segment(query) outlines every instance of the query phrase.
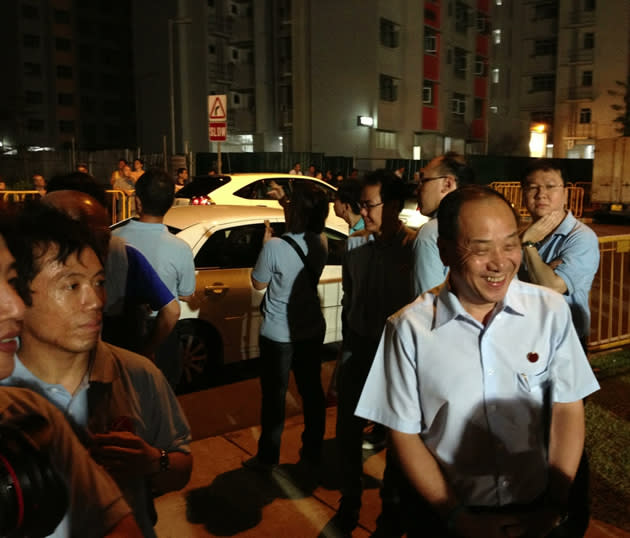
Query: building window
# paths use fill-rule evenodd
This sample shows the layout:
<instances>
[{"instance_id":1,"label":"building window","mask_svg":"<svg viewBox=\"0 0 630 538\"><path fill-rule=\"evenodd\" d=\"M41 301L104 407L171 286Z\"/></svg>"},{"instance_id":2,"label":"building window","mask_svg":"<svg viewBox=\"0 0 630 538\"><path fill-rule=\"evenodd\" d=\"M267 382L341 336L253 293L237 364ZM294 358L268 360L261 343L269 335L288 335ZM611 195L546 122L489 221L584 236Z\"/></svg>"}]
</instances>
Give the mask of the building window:
<instances>
[{"instance_id":1,"label":"building window","mask_svg":"<svg viewBox=\"0 0 630 538\"><path fill-rule=\"evenodd\" d=\"M594 11L596 6L596 0L584 0L584 10L587 11Z\"/></svg>"},{"instance_id":2,"label":"building window","mask_svg":"<svg viewBox=\"0 0 630 538\"><path fill-rule=\"evenodd\" d=\"M591 87L593 83L593 72L590 70L586 70L582 72L582 86L589 87Z\"/></svg>"},{"instance_id":3,"label":"building window","mask_svg":"<svg viewBox=\"0 0 630 538\"><path fill-rule=\"evenodd\" d=\"M434 104L434 95L433 97L434 83L431 81L425 80L423 84L423 104L432 105Z\"/></svg>"},{"instance_id":4,"label":"building window","mask_svg":"<svg viewBox=\"0 0 630 538\"><path fill-rule=\"evenodd\" d=\"M39 91L28 91L28 89L25 93L25 100L27 105L38 105L43 103L43 93Z\"/></svg>"},{"instance_id":5,"label":"building window","mask_svg":"<svg viewBox=\"0 0 630 538\"><path fill-rule=\"evenodd\" d=\"M491 82L494 84L498 84L500 81L500 72L499 68L494 68L492 69Z\"/></svg>"},{"instance_id":6,"label":"building window","mask_svg":"<svg viewBox=\"0 0 630 538\"><path fill-rule=\"evenodd\" d=\"M579 119L579 123L582 124L587 124L591 123L591 109L589 108L582 108L581 110L580 108Z\"/></svg>"},{"instance_id":7,"label":"building window","mask_svg":"<svg viewBox=\"0 0 630 538\"><path fill-rule=\"evenodd\" d=\"M478 11L477 10L476 26L477 32L484 35L489 33L490 27L488 17L484 12Z\"/></svg>"},{"instance_id":8,"label":"building window","mask_svg":"<svg viewBox=\"0 0 630 538\"><path fill-rule=\"evenodd\" d=\"M73 71L71 66L61 65L57 65L56 72L57 70L57 77L63 79L72 79L73 75Z\"/></svg>"},{"instance_id":9,"label":"building window","mask_svg":"<svg viewBox=\"0 0 630 538\"><path fill-rule=\"evenodd\" d=\"M231 52L231 54L232 60L237 61L239 60L239 50L235 48L233 48Z\"/></svg>"},{"instance_id":10,"label":"building window","mask_svg":"<svg viewBox=\"0 0 630 538\"><path fill-rule=\"evenodd\" d=\"M492 33L493 43L496 44L500 44L502 39L502 36L501 29L494 29Z\"/></svg>"},{"instance_id":11,"label":"building window","mask_svg":"<svg viewBox=\"0 0 630 538\"><path fill-rule=\"evenodd\" d=\"M207 6L210 8L214 8L215 6L215 1L213 0L207 0Z\"/></svg>"},{"instance_id":12,"label":"building window","mask_svg":"<svg viewBox=\"0 0 630 538\"><path fill-rule=\"evenodd\" d=\"M57 99L58 105L63 106L72 106L74 103L74 98L73 94L67 93L59 93L57 97Z\"/></svg>"},{"instance_id":13,"label":"building window","mask_svg":"<svg viewBox=\"0 0 630 538\"><path fill-rule=\"evenodd\" d=\"M75 129L75 125L74 121L66 120L62 120L60 121L59 122L59 131L62 133L73 133Z\"/></svg>"},{"instance_id":14,"label":"building window","mask_svg":"<svg viewBox=\"0 0 630 538\"><path fill-rule=\"evenodd\" d=\"M29 48L38 48L40 45L41 39L40 41L40 36L36 35L28 34L24 34L23 37L23 43L24 47Z\"/></svg>"},{"instance_id":15,"label":"building window","mask_svg":"<svg viewBox=\"0 0 630 538\"><path fill-rule=\"evenodd\" d=\"M475 60L475 68L474 72L476 76L485 76L486 74L486 63L483 57L479 56L477 56Z\"/></svg>"},{"instance_id":16,"label":"building window","mask_svg":"<svg viewBox=\"0 0 630 538\"><path fill-rule=\"evenodd\" d=\"M60 24L69 24L70 22L70 14L67 10L55 9L54 12L54 19L55 23Z\"/></svg>"},{"instance_id":17,"label":"building window","mask_svg":"<svg viewBox=\"0 0 630 538\"><path fill-rule=\"evenodd\" d=\"M72 45L71 40L63 38L56 38L55 41L55 47L57 51L70 51Z\"/></svg>"},{"instance_id":18,"label":"building window","mask_svg":"<svg viewBox=\"0 0 630 538\"><path fill-rule=\"evenodd\" d=\"M532 76L532 87L531 92L553 91L555 84L555 75L551 74L546 74L544 75L536 75Z\"/></svg>"},{"instance_id":19,"label":"building window","mask_svg":"<svg viewBox=\"0 0 630 538\"><path fill-rule=\"evenodd\" d=\"M239 10L237 5L233 3L232 5L231 3L231 12L233 15L237 15L239 14Z\"/></svg>"},{"instance_id":20,"label":"building window","mask_svg":"<svg viewBox=\"0 0 630 538\"><path fill-rule=\"evenodd\" d=\"M396 149L396 132L387 131L379 130L375 130L374 135L375 147L378 149L392 150Z\"/></svg>"},{"instance_id":21,"label":"building window","mask_svg":"<svg viewBox=\"0 0 630 538\"><path fill-rule=\"evenodd\" d=\"M40 132L44 130L44 126L45 126L44 120L35 118L29 118L27 121L27 130L31 132Z\"/></svg>"},{"instance_id":22,"label":"building window","mask_svg":"<svg viewBox=\"0 0 630 538\"><path fill-rule=\"evenodd\" d=\"M534 41L534 47L533 56L539 56L556 55L556 39L538 39Z\"/></svg>"},{"instance_id":23,"label":"building window","mask_svg":"<svg viewBox=\"0 0 630 538\"><path fill-rule=\"evenodd\" d=\"M37 77L41 77L41 65L36 63L28 62L23 63L24 71L25 76Z\"/></svg>"},{"instance_id":24,"label":"building window","mask_svg":"<svg viewBox=\"0 0 630 538\"><path fill-rule=\"evenodd\" d=\"M208 53L211 55L215 55L216 53L216 45L214 44L209 44L208 47Z\"/></svg>"},{"instance_id":25,"label":"building window","mask_svg":"<svg viewBox=\"0 0 630 538\"><path fill-rule=\"evenodd\" d=\"M475 119L479 119L484 118L485 114L484 113L484 100L482 99L476 98L474 102L474 117Z\"/></svg>"},{"instance_id":26,"label":"building window","mask_svg":"<svg viewBox=\"0 0 630 538\"><path fill-rule=\"evenodd\" d=\"M468 5L462 2L457 1L455 7L455 28L457 32L462 33L466 33L469 25L469 16L470 18L469 9L470 9Z\"/></svg>"},{"instance_id":27,"label":"building window","mask_svg":"<svg viewBox=\"0 0 630 538\"><path fill-rule=\"evenodd\" d=\"M424 45L424 53L435 54L437 51L437 35L434 30L433 30L425 26Z\"/></svg>"},{"instance_id":28,"label":"building window","mask_svg":"<svg viewBox=\"0 0 630 538\"><path fill-rule=\"evenodd\" d=\"M398 97L398 80L392 77L387 75L381 74L379 80L380 100L392 102L397 101Z\"/></svg>"},{"instance_id":29,"label":"building window","mask_svg":"<svg viewBox=\"0 0 630 538\"><path fill-rule=\"evenodd\" d=\"M467 64L467 54L466 50L455 46L454 53L454 74L457 78L464 79L466 78Z\"/></svg>"},{"instance_id":30,"label":"building window","mask_svg":"<svg viewBox=\"0 0 630 538\"><path fill-rule=\"evenodd\" d=\"M39 11L37 7L32 5L28 5L24 4L26 5L22 5L22 17L25 19L31 19L31 20L40 18L39 17Z\"/></svg>"},{"instance_id":31,"label":"building window","mask_svg":"<svg viewBox=\"0 0 630 538\"><path fill-rule=\"evenodd\" d=\"M549 125L553 124L553 112L549 111L535 111L530 114L530 118L532 123L543 123Z\"/></svg>"},{"instance_id":32,"label":"building window","mask_svg":"<svg viewBox=\"0 0 630 538\"><path fill-rule=\"evenodd\" d=\"M584 34L583 41L583 48L586 49L593 49L594 47L594 39L595 41L594 33L590 32Z\"/></svg>"},{"instance_id":33,"label":"building window","mask_svg":"<svg viewBox=\"0 0 630 538\"><path fill-rule=\"evenodd\" d=\"M537 3L534 7L534 20L539 20L543 19L556 18L558 13L557 2L548 1L546 2L541 2Z\"/></svg>"},{"instance_id":34,"label":"building window","mask_svg":"<svg viewBox=\"0 0 630 538\"><path fill-rule=\"evenodd\" d=\"M425 8L424 13L425 20L432 21L436 21L437 17L435 11L432 9Z\"/></svg>"},{"instance_id":35,"label":"building window","mask_svg":"<svg viewBox=\"0 0 630 538\"><path fill-rule=\"evenodd\" d=\"M390 48L397 48L399 45L399 34L400 26L392 21L384 18L380 18L380 43L384 46Z\"/></svg>"},{"instance_id":36,"label":"building window","mask_svg":"<svg viewBox=\"0 0 630 538\"><path fill-rule=\"evenodd\" d=\"M466 111L466 95L459 93L453 93L453 97L451 103L451 109L453 116L458 117L464 116Z\"/></svg>"}]
</instances>

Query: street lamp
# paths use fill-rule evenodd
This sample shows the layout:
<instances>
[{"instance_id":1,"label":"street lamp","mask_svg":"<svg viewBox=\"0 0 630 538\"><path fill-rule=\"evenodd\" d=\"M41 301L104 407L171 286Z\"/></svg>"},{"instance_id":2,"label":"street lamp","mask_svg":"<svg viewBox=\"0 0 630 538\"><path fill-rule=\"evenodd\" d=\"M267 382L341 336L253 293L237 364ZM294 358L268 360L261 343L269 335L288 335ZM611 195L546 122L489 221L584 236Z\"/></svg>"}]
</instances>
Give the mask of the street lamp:
<instances>
[{"instance_id":1,"label":"street lamp","mask_svg":"<svg viewBox=\"0 0 630 538\"><path fill-rule=\"evenodd\" d=\"M176 18L174 19L168 18L168 40L169 54L168 58L169 62L169 91L170 113L171 146L171 154L175 155L175 109L174 86L174 75L173 28L175 24L192 24L192 18Z\"/></svg>"}]
</instances>

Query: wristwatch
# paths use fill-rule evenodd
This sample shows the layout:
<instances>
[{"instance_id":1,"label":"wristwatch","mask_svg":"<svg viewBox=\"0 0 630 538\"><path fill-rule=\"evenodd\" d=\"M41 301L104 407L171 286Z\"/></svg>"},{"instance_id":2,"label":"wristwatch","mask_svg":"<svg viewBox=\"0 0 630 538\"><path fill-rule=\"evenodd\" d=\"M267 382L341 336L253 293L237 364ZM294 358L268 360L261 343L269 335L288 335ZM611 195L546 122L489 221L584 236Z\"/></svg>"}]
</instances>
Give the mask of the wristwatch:
<instances>
[{"instance_id":1,"label":"wristwatch","mask_svg":"<svg viewBox=\"0 0 630 538\"><path fill-rule=\"evenodd\" d=\"M531 241L525 241L521 244L523 248L536 247L536 243Z\"/></svg>"}]
</instances>

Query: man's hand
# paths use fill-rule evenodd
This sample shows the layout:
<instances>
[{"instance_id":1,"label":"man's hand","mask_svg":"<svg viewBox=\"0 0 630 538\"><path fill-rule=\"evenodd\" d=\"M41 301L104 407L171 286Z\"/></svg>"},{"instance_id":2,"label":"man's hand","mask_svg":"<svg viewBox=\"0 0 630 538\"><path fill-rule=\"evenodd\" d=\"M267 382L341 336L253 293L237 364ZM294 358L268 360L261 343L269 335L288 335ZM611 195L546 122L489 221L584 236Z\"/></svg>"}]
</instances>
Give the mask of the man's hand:
<instances>
[{"instance_id":1,"label":"man's hand","mask_svg":"<svg viewBox=\"0 0 630 538\"><path fill-rule=\"evenodd\" d=\"M565 210L558 210L546 215L530 225L524 232L522 236L522 242L526 242L530 241L536 243L540 242L551 233L553 232L566 216Z\"/></svg>"},{"instance_id":2,"label":"man's hand","mask_svg":"<svg viewBox=\"0 0 630 538\"><path fill-rule=\"evenodd\" d=\"M273 180L270 180L269 185L269 189L267 192L267 196L272 199L279 200L283 199L286 195L283 187Z\"/></svg>"},{"instance_id":3,"label":"man's hand","mask_svg":"<svg viewBox=\"0 0 630 538\"><path fill-rule=\"evenodd\" d=\"M151 446L138 436L130 432L123 431L104 434L95 434L92 438L94 443L90 450L91 456L109 472L116 477L135 476L142 476L149 475L155 472L156 463L159 459L159 450Z\"/></svg>"},{"instance_id":4,"label":"man's hand","mask_svg":"<svg viewBox=\"0 0 630 538\"><path fill-rule=\"evenodd\" d=\"M270 220L264 220L265 229L263 239L263 245L273 237L273 230L270 224Z\"/></svg>"}]
</instances>

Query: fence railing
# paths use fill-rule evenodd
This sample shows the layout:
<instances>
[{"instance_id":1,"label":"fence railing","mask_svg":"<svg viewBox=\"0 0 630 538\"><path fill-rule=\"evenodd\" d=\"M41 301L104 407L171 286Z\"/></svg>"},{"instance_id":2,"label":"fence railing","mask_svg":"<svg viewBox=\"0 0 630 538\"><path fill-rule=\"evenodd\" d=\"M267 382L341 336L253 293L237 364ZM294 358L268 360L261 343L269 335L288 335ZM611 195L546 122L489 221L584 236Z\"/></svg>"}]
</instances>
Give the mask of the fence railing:
<instances>
[{"instance_id":1,"label":"fence railing","mask_svg":"<svg viewBox=\"0 0 630 538\"><path fill-rule=\"evenodd\" d=\"M599 237L600 263L590 292L591 330L588 345L589 351L597 351L619 346L630 344L630 234L625 235Z\"/></svg>"},{"instance_id":2,"label":"fence railing","mask_svg":"<svg viewBox=\"0 0 630 538\"><path fill-rule=\"evenodd\" d=\"M525 217L529 216L529 213L522 203L522 192L520 182L492 182L489 186L504 195L507 200L511 203L521 216ZM584 208L584 197L585 195L583 187L567 183L567 198L566 205L576 218L580 218L583 214Z\"/></svg>"},{"instance_id":3,"label":"fence railing","mask_svg":"<svg viewBox=\"0 0 630 538\"><path fill-rule=\"evenodd\" d=\"M135 191L128 194L120 190L107 190L106 195L111 215L112 224L133 216L135 213ZM17 204L40 198L40 193L36 190L8 190L4 191L0 191L0 200L6 203Z\"/></svg>"}]
</instances>

